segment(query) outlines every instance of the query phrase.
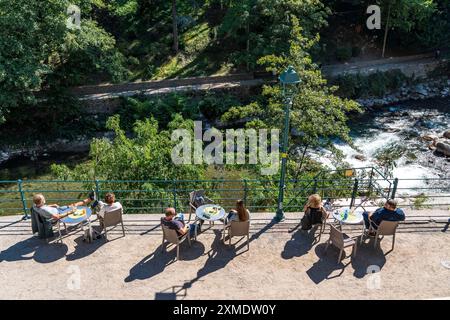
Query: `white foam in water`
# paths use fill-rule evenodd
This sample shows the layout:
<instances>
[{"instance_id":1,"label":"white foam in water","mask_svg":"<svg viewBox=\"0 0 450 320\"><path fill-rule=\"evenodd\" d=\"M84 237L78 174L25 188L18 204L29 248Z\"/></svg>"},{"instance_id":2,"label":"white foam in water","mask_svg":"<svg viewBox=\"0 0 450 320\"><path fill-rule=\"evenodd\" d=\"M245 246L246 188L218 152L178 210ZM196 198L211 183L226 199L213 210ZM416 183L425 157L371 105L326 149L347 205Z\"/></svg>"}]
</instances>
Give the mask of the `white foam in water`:
<instances>
[{"instance_id":1,"label":"white foam in water","mask_svg":"<svg viewBox=\"0 0 450 320\"><path fill-rule=\"evenodd\" d=\"M438 135L446 129L450 119L449 114L436 110L420 110L403 108L401 112L408 112L406 116L394 116L389 112L374 114L374 117L367 123L352 124L354 125L367 126L367 130L360 135L353 137L353 143L358 150L354 149L346 143L336 142L334 146L344 154L344 161L351 167L379 167L374 158L378 151L392 144L396 144L408 148L409 152L417 156L416 160L407 159L406 154L396 161L396 166L392 171L392 176L400 179L399 188L399 193L416 193L421 191L413 189L429 186L425 179L439 178L445 176L446 166L441 166L434 164L440 160L429 151L424 143L419 137L415 137L405 140L402 134L411 130L417 130L420 136L427 134L434 134ZM324 165L331 169L335 169L329 151L320 150L310 156L319 161ZM415 124L418 119L430 122L432 126L428 128ZM354 157L357 155L362 155L367 159L362 161Z\"/></svg>"}]
</instances>

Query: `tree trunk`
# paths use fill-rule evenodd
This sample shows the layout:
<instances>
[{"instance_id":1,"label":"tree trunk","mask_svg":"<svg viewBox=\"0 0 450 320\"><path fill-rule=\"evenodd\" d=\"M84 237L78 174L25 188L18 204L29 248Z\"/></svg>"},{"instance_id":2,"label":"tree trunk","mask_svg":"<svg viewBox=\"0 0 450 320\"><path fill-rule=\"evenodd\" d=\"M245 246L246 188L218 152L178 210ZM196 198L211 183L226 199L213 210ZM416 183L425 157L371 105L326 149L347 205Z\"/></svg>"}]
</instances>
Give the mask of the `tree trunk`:
<instances>
[{"instance_id":1,"label":"tree trunk","mask_svg":"<svg viewBox=\"0 0 450 320\"><path fill-rule=\"evenodd\" d=\"M178 35L177 16L177 5L176 0L172 0L172 10L173 30L173 49L177 54L179 51Z\"/></svg>"},{"instance_id":2,"label":"tree trunk","mask_svg":"<svg viewBox=\"0 0 450 320\"><path fill-rule=\"evenodd\" d=\"M385 56L385 52L387 40L388 33L389 27L390 18L391 8L392 1L389 2L388 13L387 20L385 28L384 40L383 41L382 58L386 57Z\"/></svg>"}]
</instances>

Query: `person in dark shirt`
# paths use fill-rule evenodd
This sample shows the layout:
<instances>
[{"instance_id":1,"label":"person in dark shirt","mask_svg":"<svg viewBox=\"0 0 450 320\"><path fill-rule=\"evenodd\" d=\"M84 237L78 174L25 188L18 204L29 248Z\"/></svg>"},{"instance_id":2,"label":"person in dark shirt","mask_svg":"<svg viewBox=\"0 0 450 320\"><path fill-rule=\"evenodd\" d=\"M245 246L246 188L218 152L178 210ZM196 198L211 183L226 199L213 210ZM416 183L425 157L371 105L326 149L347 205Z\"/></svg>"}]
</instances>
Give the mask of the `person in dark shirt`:
<instances>
[{"instance_id":1,"label":"person in dark shirt","mask_svg":"<svg viewBox=\"0 0 450 320\"><path fill-rule=\"evenodd\" d=\"M403 211L399 208L397 208L397 204L395 200L391 199L385 203L383 208L378 208L375 212L371 213L365 212L363 214L364 221L366 229L372 228L372 230L376 230L382 221L405 221L405 215ZM376 233L372 231L368 234L373 235Z\"/></svg>"},{"instance_id":2,"label":"person in dark shirt","mask_svg":"<svg viewBox=\"0 0 450 320\"><path fill-rule=\"evenodd\" d=\"M322 224L323 216L329 217L325 209L322 205L322 200L319 194L313 194L308 197L308 200L304 207L303 212L304 210L304 216L301 221L302 230L310 230L314 224Z\"/></svg>"},{"instance_id":3,"label":"person in dark shirt","mask_svg":"<svg viewBox=\"0 0 450 320\"><path fill-rule=\"evenodd\" d=\"M189 229L185 224L183 220L178 218L175 209L171 207L170 207L165 210L165 216L166 217L162 218L162 223L169 228L175 230L179 236L181 236L187 233Z\"/></svg>"}]
</instances>

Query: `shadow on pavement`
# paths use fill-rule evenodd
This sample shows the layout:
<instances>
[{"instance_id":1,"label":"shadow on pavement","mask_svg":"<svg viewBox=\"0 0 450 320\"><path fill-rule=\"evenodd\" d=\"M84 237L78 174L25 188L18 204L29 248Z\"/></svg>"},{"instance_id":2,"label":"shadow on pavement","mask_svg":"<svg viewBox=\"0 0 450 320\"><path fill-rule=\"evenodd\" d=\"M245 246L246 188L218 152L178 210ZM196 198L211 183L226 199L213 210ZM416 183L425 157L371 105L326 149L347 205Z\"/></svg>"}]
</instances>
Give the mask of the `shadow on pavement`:
<instances>
[{"instance_id":1,"label":"shadow on pavement","mask_svg":"<svg viewBox=\"0 0 450 320\"><path fill-rule=\"evenodd\" d=\"M284 249L281 254L282 259L291 259L294 257L300 257L308 253L317 242L319 235L316 235L316 231L318 227L317 226L308 231L299 230L293 234L291 238L285 245Z\"/></svg>"},{"instance_id":2,"label":"shadow on pavement","mask_svg":"<svg viewBox=\"0 0 450 320\"><path fill-rule=\"evenodd\" d=\"M165 243L164 248L164 252L162 252L162 246L159 246L155 251L144 258L131 268L127 277L125 278L124 282L131 282L135 280L141 280L148 279L163 272L168 265L176 262L176 249L173 245L168 252ZM180 251L180 260L194 260L201 256L205 250L202 243L193 241L190 248L186 240L181 244Z\"/></svg>"},{"instance_id":3,"label":"shadow on pavement","mask_svg":"<svg viewBox=\"0 0 450 320\"><path fill-rule=\"evenodd\" d=\"M34 260L39 263L51 263L56 261L64 257L67 253L68 249L67 245L58 243L52 243L48 244L45 240L40 239L36 237L31 237L31 238L21 241L13 245L7 249L0 252L0 262L9 261Z\"/></svg>"}]
</instances>

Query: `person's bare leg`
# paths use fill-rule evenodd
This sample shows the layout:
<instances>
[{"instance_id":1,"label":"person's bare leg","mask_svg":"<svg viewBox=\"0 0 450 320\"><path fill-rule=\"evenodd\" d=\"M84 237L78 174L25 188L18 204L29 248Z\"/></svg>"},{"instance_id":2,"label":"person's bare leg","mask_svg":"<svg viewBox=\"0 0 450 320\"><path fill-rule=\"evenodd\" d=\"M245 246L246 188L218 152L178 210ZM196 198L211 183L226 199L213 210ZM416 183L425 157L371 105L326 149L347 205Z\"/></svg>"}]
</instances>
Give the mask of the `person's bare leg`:
<instances>
[{"instance_id":1,"label":"person's bare leg","mask_svg":"<svg viewBox=\"0 0 450 320\"><path fill-rule=\"evenodd\" d=\"M88 204L92 201L92 200L88 198L82 201L71 204L69 206L77 207L78 206L84 206Z\"/></svg>"}]
</instances>

